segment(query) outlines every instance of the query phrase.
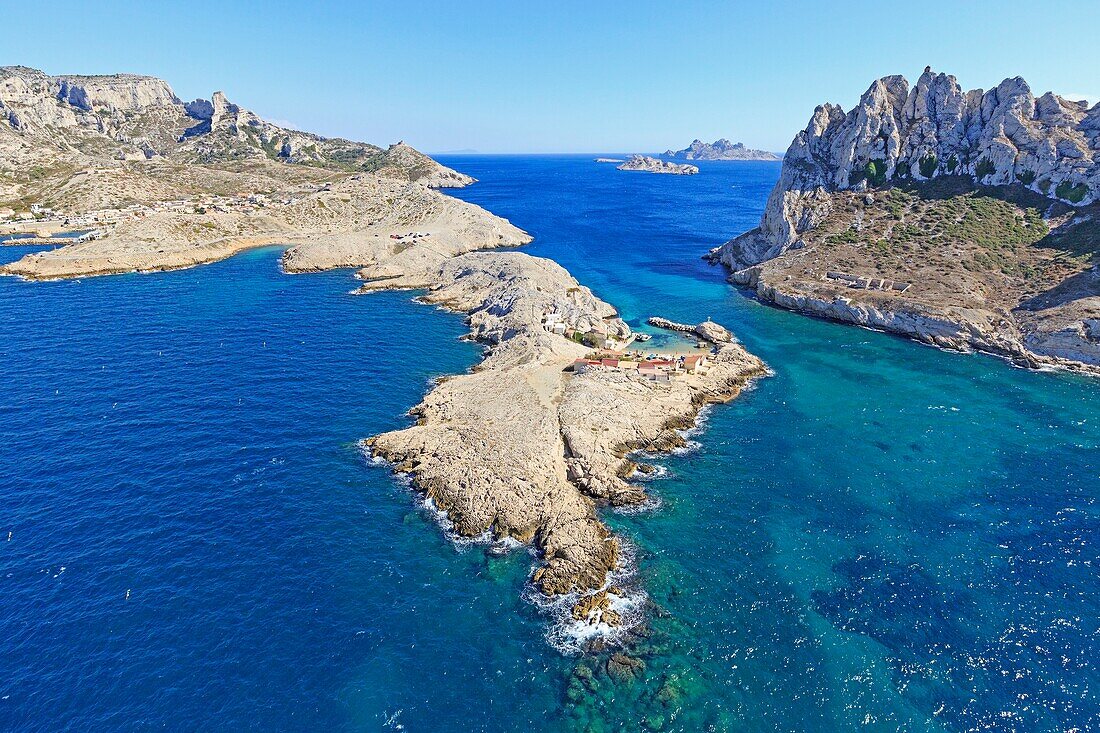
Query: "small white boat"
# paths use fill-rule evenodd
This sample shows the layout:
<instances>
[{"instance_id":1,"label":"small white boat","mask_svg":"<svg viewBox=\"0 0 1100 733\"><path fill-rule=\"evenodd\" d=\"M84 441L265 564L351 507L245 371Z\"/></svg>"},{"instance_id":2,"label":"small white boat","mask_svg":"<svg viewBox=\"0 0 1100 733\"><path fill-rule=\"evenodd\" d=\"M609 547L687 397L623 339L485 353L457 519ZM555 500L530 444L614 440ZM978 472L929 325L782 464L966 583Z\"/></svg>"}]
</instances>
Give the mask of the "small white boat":
<instances>
[{"instance_id":1,"label":"small white boat","mask_svg":"<svg viewBox=\"0 0 1100 733\"><path fill-rule=\"evenodd\" d=\"M652 337L650 334L640 333L635 334L635 339L640 342L644 342L649 341Z\"/></svg>"}]
</instances>

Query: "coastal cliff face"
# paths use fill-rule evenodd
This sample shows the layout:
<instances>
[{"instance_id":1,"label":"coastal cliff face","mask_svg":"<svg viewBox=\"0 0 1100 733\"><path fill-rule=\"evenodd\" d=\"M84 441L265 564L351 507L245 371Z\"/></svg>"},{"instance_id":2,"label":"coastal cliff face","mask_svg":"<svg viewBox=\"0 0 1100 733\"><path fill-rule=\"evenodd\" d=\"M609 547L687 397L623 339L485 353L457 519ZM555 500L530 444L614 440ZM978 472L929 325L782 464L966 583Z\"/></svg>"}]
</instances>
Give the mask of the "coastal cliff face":
<instances>
[{"instance_id":1,"label":"coastal cliff face","mask_svg":"<svg viewBox=\"0 0 1100 733\"><path fill-rule=\"evenodd\" d=\"M677 151L669 150L664 153L668 157L689 160L727 160L758 161L778 161L783 159L774 153L767 151L747 148L743 143L733 143L724 138L708 144L696 138L687 148Z\"/></svg>"},{"instance_id":2,"label":"coastal cliff face","mask_svg":"<svg viewBox=\"0 0 1100 733\"><path fill-rule=\"evenodd\" d=\"M954 77L926 70L912 87L901 75L875 81L850 112L830 104L819 106L792 142L758 228L737 237L710 254L731 269L735 281L756 287L760 296L776 304L830 318L881 328L942 345L995 351L1028 366L1052 365L1094 369L1100 366L1100 346L1089 324L1100 314L1096 272L1100 240L1096 216L1100 208L1100 108L1047 93L1036 98L1022 78L1007 79L991 91L963 91ZM924 318L950 324L950 338Z\"/></svg>"},{"instance_id":3,"label":"coastal cliff face","mask_svg":"<svg viewBox=\"0 0 1100 733\"><path fill-rule=\"evenodd\" d=\"M270 162L307 165L341 172L375 172L404 180L419 181L435 187L468 185L472 179L442 166L415 150L400 143L385 150L370 144L326 137L280 127L229 101L222 92L186 103L178 99L167 82L153 77L128 74L104 76L52 76L28 67L0 67L0 162L17 177L24 166L35 166L39 171L86 165L94 162L159 160L214 165Z\"/></svg>"}]
</instances>

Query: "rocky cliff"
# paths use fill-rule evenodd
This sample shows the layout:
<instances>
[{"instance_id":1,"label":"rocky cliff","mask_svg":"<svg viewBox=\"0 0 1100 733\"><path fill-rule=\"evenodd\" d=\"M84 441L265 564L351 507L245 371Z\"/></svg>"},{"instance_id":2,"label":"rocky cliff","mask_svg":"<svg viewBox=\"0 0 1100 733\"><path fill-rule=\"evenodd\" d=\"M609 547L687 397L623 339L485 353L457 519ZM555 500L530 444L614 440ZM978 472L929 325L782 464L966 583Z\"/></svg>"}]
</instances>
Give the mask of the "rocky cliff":
<instances>
[{"instance_id":1,"label":"rocky cliff","mask_svg":"<svg viewBox=\"0 0 1100 733\"><path fill-rule=\"evenodd\" d=\"M1007 79L993 89L964 91L954 77L926 69L913 87L900 75L876 80L849 113L833 104L820 105L786 152L780 178L770 195L759 227L734 239L711 253L734 272L734 280L755 286L762 297L791 308L899 332L943 345L989 349L1034 366L1045 363L1100 366L1100 343L1087 326L1100 314L1100 292L1095 290L1100 204L1100 107L1046 93L1037 98L1021 77ZM946 339L922 329L930 317L951 325L959 336ZM883 280L897 281L900 291L882 285ZM914 318L894 318L903 311Z\"/></svg>"},{"instance_id":2,"label":"rocky cliff","mask_svg":"<svg viewBox=\"0 0 1100 733\"><path fill-rule=\"evenodd\" d=\"M335 171L374 172L405 180L416 180L435 186L461 186L473 180L444 167L404 144L387 150L365 143L324 137L279 126L228 100L222 92L186 103L178 99L167 82L153 77L127 74L104 76L51 76L29 67L0 67L0 168L17 172L28 165L49 168L86 165L99 160L139 161L156 159L209 165L271 162L307 165Z\"/></svg>"},{"instance_id":3,"label":"rocky cliff","mask_svg":"<svg viewBox=\"0 0 1100 733\"><path fill-rule=\"evenodd\" d=\"M1036 98L1023 78L1008 78L994 89L963 91L954 77L926 69L912 88L903 76L888 76L874 82L850 112L830 103L817 107L806 129L798 133L787 152L780 179L770 197L759 228L722 253L734 265L752 265L774 256L797 242L800 234L810 229L829 212L829 192L843 190L862 190L895 182L918 182L946 176L965 176L977 184L993 186L1015 184L1076 207L1094 202L1100 192L1100 104L1088 110L1086 102L1066 100L1050 92Z\"/></svg>"},{"instance_id":4,"label":"rocky cliff","mask_svg":"<svg viewBox=\"0 0 1100 733\"><path fill-rule=\"evenodd\" d=\"M689 160L745 160L778 161L783 159L774 153L766 151L748 148L742 143L733 143L724 138L708 144L696 139L686 148L676 151L670 150L666 151L665 156Z\"/></svg>"}]
</instances>

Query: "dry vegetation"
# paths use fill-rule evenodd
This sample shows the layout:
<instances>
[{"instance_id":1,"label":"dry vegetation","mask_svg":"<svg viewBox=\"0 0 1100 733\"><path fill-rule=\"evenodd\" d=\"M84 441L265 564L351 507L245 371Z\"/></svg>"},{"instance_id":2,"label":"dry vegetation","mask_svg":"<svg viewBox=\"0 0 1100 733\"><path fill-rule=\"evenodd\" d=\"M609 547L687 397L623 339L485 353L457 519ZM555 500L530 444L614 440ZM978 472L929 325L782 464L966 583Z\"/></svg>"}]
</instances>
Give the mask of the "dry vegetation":
<instances>
[{"instance_id":1,"label":"dry vegetation","mask_svg":"<svg viewBox=\"0 0 1100 733\"><path fill-rule=\"evenodd\" d=\"M832 210L822 222L803 237L807 247L789 252L780 258L788 272L817 279L828 269L913 282L910 298L937 300L940 296L977 305L995 303L1008 308L1054 287L1075 274L1088 270L1097 260L1100 249L1100 224L1091 210L1080 211L1046 199L1023 188L974 188L967 180L947 178L924 184L877 189L868 193L842 192L834 194Z\"/></svg>"}]
</instances>

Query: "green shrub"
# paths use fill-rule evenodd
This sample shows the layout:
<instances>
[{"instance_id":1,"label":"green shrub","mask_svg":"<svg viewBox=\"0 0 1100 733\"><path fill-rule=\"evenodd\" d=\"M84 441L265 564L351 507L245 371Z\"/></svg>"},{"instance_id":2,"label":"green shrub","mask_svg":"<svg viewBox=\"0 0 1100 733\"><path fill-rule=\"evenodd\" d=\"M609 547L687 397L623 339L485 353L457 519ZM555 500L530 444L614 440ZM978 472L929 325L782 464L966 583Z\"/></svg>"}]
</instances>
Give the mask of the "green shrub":
<instances>
[{"instance_id":1,"label":"green shrub","mask_svg":"<svg viewBox=\"0 0 1100 733\"><path fill-rule=\"evenodd\" d=\"M1036 173L1028 169L1023 169L1018 173L1017 178L1023 185L1029 186L1036 180Z\"/></svg>"},{"instance_id":2,"label":"green shrub","mask_svg":"<svg viewBox=\"0 0 1100 733\"><path fill-rule=\"evenodd\" d=\"M895 168L895 175L904 178L909 177L911 167L909 161L899 161Z\"/></svg>"},{"instance_id":3,"label":"green shrub","mask_svg":"<svg viewBox=\"0 0 1100 733\"><path fill-rule=\"evenodd\" d=\"M921 175L925 178L931 178L934 174L938 166L938 159L933 153L920 159L919 164L919 168Z\"/></svg>"},{"instance_id":4,"label":"green shrub","mask_svg":"<svg viewBox=\"0 0 1100 733\"><path fill-rule=\"evenodd\" d=\"M982 158L977 164L975 171L976 177L980 180L996 172L996 168L993 162L987 158Z\"/></svg>"},{"instance_id":5,"label":"green shrub","mask_svg":"<svg viewBox=\"0 0 1100 733\"><path fill-rule=\"evenodd\" d=\"M1082 202L1088 193L1088 187L1084 184L1071 185L1069 181L1064 181L1056 187L1055 193L1057 197L1071 202L1075 204Z\"/></svg>"},{"instance_id":6,"label":"green shrub","mask_svg":"<svg viewBox=\"0 0 1100 733\"><path fill-rule=\"evenodd\" d=\"M868 162L864 169L866 177L870 185L876 187L881 187L886 183L887 169L887 165L886 161L879 159L875 159Z\"/></svg>"},{"instance_id":7,"label":"green shrub","mask_svg":"<svg viewBox=\"0 0 1100 733\"><path fill-rule=\"evenodd\" d=\"M1038 186L1042 193L1046 194L1049 193L1051 183L1050 179L1043 179L1039 182Z\"/></svg>"},{"instance_id":8,"label":"green shrub","mask_svg":"<svg viewBox=\"0 0 1100 733\"><path fill-rule=\"evenodd\" d=\"M945 165L945 169L950 173L952 173L958 168L959 164L959 160L956 155L952 155L947 161Z\"/></svg>"}]
</instances>

